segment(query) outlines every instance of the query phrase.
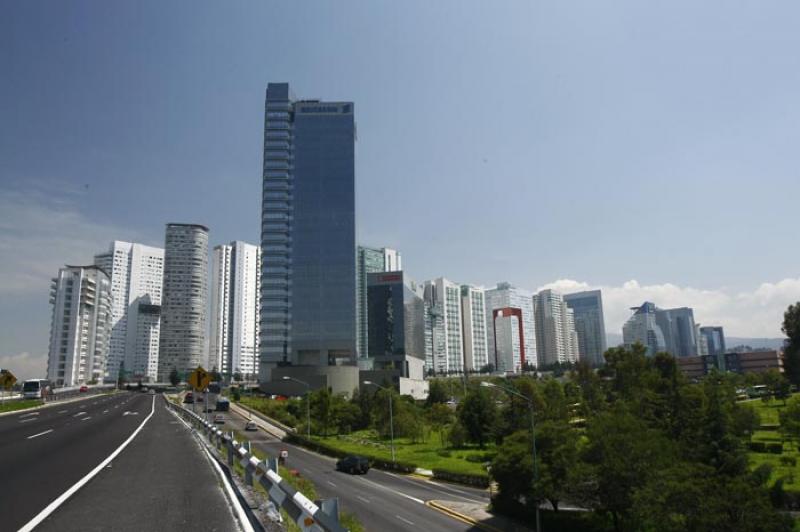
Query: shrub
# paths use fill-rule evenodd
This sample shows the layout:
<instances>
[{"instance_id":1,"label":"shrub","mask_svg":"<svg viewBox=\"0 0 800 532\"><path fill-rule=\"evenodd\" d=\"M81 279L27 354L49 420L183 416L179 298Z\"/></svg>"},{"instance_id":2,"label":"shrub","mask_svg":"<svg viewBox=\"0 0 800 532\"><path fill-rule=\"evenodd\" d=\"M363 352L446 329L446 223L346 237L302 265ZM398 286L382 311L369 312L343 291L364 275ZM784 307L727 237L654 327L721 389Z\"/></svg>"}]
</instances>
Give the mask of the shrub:
<instances>
[{"instance_id":1,"label":"shrub","mask_svg":"<svg viewBox=\"0 0 800 532\"><path fill-rule=\"evenodd\" d=\"M761 453L766 452L766 443L761 441L751 441L753 442L749 442L749 446L750 450L754 452Z\"/></svg>"},{"instance_id":2,"label":"shrub","mask_svg":"<svg viewBox=\"0 0 800 532\"><path fill-rule=\"evenodd\" d=\"M782 454L783 450L783 444L781 443L777 443L771 442L766 444L766 451L773 454Z\"/></svg>"},{"instance_id":3,"label":"shrub","mask_svg":"<svg viewBox=\"0 0 800 532\"><path fill-rule=\"evenodd\" d=\"M441 449L439 450L437 450L436 453L437 455L442 457L449 458L453 455L452 454L450 451Z\"/></svg>"},{"instance_id":4,"label":"shrub","mask_svg":"<svg viewBox=\"0 0 800 532\"><path fill-rule=\"evenodd\" d=\"M442 480L464 484L483 488L488 488L490 481L488 474L475 474L450 471L436 468L432 470L434 478Z\"/></svg>"},{"instance_id":5,"label":"shrub","mask_svg":"<svg viewBox=\"0 0 800 532\"><path fill-rule=\"evenodd\" d=\"M462 448L465 444L468 436L467 432L462 423L458 422L453 424L448 433L448 440L450 444L453 448Z\"/></svg>"},{"instance_id":6,"label":"shrub","mask_svg":"<svg viewBox=\"0 0 800 532\"><path fill-rule=\"evenodd\" d=\"M794 467L797 463L797 461L796 457L792 456L781 456L780 460L781 464Z\"/></svg>"},{"instance_id":7,"label":"shrub","mask_svg":"<svg viewBox=\"0 0 800 532\"><path fill-rule=\"evenodd\" d=\"M355 453L348 452L318 441L310 441L300 435L289 433L285 439L288 443L295 444L332 457L341 458ZM378 469L401 472L402 473L412 473L417 469L417 465L409 462L393 462L382 457L366 452L357 452L357 454L366 458L370 461L371 466Z\"/></svg>"}]
</instances>

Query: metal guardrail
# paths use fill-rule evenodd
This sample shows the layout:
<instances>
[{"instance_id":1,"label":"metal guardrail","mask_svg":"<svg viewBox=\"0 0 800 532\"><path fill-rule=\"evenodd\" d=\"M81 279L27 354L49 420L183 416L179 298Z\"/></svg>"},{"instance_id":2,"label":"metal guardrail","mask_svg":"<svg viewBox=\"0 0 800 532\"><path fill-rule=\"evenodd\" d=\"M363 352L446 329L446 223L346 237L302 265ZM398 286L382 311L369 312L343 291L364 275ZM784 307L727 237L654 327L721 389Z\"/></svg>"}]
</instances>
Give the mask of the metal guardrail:
<instances>
[{"instance_id":1,"label":"metal guardrail","mask_svg":"<svg viewBox=\"0 0 800 532\"><path fill-rule=\"evenodd\" d=\"M257 482L267 491L269 499L276 507L284 509L303 532L348 532L339 522L338 499L330 499L313 502L292 486L278 474L278 458L272 458L262 461L252 454L249 442L241 443L235 440L232 433L227 434L199 415L167 399L167 405L205 434L207 441L219 451L225 450L228 467L233 468L236 459L244 469L244 483L251 487Z\"/></svg>"}]
</instances>

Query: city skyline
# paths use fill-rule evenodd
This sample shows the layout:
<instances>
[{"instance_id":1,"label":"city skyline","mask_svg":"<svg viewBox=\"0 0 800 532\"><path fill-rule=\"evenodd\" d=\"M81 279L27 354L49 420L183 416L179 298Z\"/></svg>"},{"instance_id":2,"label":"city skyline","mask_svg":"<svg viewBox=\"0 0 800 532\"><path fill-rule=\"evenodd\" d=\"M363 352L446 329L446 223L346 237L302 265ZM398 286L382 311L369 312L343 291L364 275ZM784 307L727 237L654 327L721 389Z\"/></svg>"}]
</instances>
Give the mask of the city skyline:
<instances>
[{"instance_id":1,"label":"city skyline","mask_svg":"<svg viewBox=\"0 0 800 532\"><path fill-rule=\"evenodd\" d=\"M17 52L0 60L19 82L0 87L12 123L26 126L4 129L0 152L6 164L0 171L0 246L10 256L0 267L0 313L9 318L0 327L0 366L43 365L49 308L42 287L63 263L85 263L110 240L127 240L160 247L162 224L174 219L198 220L214 229L210 246L235 240L258 241L263 89L269 79L287 79L305 95L359 102L357 242L378 243L404 251L408 270L416 279L449 278L487 288L504 279L534 292L551 285L574 284L576 290L603 288L607 332L618 332L630 306L648 299L667 307L692 306L700 323L720 323L730 336L777 337L786 305L800 298L800 280L791 229L781 218L799 192L792 138L800 121L792 97L800 81L784 75L796 62L785 43L798 40L788 16L769 20L746 10L725 15L753 23L768 37L756 42L735 24L714 23L719 9L711 1L673 35L667 31L681 7L670 6L664 19L637 7L626 18L621 8L549 6L536 14L466 3L449 29L433 22L450 14L447 6L420 6L432 17L412 17L399 8L355 13L346 8L324 12L351 30L354 38L332 43L336 25L322 24L310 6L276 8L315 27L308 42L281 55L264 52L293 39L287 27L264 33L252 17L198 3L195 17L178 26L147 28L129 6L114 12L93 10L77 23L66 6L15 5L0 26ZM708 197L758 216L698 217ZM160 51L147 60L125 47L146 35ZM522 96L504 99L494 109L474 105L492 89ZM365 38L393 60L375 66L360 50ZM405 208L444 194L450 199L405 217ZM59 76L59 98L49 97L50 75ZM461 61L463 45L482 67L474 68ZM476 206L461 224L448 224L469 204ZM512 23L500 40L494 23L500 20ZM767 63L754 60L753 46L774 59ZM174 6L159 11L168 21L180 16ZM409 46L403 36L413 25L419 38ZM706 67L724 57L731 70ZM664 202L637 202L637 198L656 195ZM467 39L474 27L482 28L480 39ZM532 196L542 200L533 211L526 201ZM688 74L704 83L682 84ZM508 231L496 239L501 218ZM217 28L207 40L198 40L210 27ZM625 261L632 249L649 250ZM537 247L555 250L537 258ZM636 77L625 74L633 61ZM41 54L60 58L49 64Z\"/></svg>"}]
</instances>

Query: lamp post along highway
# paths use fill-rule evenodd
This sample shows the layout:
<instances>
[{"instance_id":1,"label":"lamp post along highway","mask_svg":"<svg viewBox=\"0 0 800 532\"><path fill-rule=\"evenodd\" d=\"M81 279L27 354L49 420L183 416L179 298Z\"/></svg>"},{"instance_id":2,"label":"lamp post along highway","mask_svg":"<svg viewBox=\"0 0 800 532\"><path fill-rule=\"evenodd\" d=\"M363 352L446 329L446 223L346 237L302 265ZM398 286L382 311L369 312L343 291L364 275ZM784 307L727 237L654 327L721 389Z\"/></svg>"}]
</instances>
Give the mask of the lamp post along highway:
<instances>
[{"instance_id":1,"label":"lamp post along highway","mask_svg":"<svg viewBox=\"0 0 800 532\"><path fill-rule=\"evenodd\" d=\"M310 419L310 399L311 401L310 392L310 385L307 383L298 379L288 376L283 376L281 380L288 381L294 381L306 386L306 392L307 414L307 438L310 442L311 437L310 426L311 428Z\"/></svg>"},{"instance_id":2,"label":"lamp post along highway","mask_svg":"<svg viewBox=\"0 0 800 532\"><path fill-rule=\"evenodd\" d=\"M392 459L393 463L396 461L395 454L394 436L393 425L393 420L392 391L383 386L377 384L371 381L362 381L366 385L372 385L387 391L389 398L390 431L391 451Z\"/></svg>"},{"instance_id":3,"label":"lamp post along highway","mask_svg":"<svg viewBox=\"0 0 800 532\"><path fill-rule=\"evenodd\" d=\"M534 486L538 478L538 472L536 454L535 421L534 423L534 408L532 399L512 389L486 381L481 381L480 385L484 387L501 389L507 393L520 397L528 403L530 415L532 446L533 472L533 480ZM536 522L536 532L541 532L539 503L537 501L535 510Z\"/></svg>"}]
</instances>

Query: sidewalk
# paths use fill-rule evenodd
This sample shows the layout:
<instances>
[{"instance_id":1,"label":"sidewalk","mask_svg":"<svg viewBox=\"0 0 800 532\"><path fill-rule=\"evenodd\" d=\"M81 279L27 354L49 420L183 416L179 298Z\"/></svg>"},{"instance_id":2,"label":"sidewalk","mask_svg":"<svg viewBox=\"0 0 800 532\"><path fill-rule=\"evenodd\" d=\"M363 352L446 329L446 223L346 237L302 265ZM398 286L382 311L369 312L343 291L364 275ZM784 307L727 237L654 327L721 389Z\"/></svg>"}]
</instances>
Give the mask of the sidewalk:
<instances>
[{"instance_id":1,"label":"sidewalk","mask_svg":"<svg viewBox=\"0 0 800 532\"><path fill-rule=\"evenodd\" d=\"M187 428L167 411L162 399L157 397L154 415L127 448L105 469L67 501L37 528L37 532L106 531L168 531L183 530L228 531L240 530L227 498L209 460Z\"/></svg>"},{"instance_id":2,"label":"sidewalk","mask_svg":"<svg viewBox=\"0 0 800 532\"><path fill-rule=\"evenodd\" d=\"M463 502L440 500L428 501L427 505L432 507L462 521L475 525L477 528L491 532L531 532L532 529L525 527L514 521L506 517L488 512L485 505Z\"/></svg>"}]
</instances>

